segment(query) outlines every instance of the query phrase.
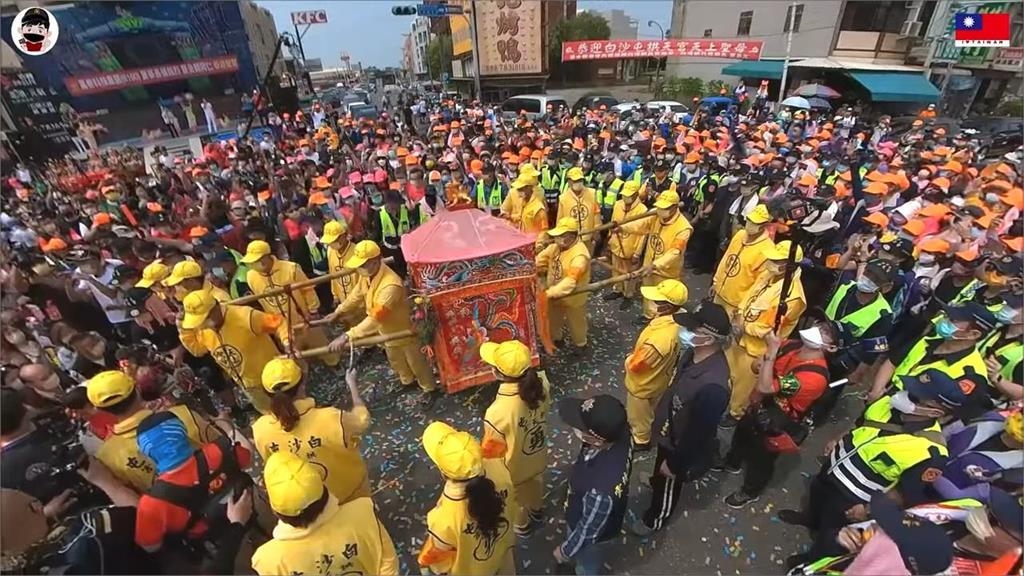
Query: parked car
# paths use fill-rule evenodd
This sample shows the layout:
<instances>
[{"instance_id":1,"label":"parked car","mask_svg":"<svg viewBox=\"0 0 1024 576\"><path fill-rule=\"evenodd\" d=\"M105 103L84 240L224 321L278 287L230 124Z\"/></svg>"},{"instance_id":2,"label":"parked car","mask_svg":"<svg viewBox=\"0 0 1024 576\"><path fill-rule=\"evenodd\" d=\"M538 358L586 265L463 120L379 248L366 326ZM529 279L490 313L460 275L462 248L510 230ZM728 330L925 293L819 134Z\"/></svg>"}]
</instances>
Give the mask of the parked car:
<instances>
[{"instance_id":1,"label":"parked car","mask_svg":"<svg viewBox=\"0 0 1024 576\"><path fill-rule=\"evenodd\" d=\"M889 138L893 140L897 140L912 128L913 121L921 119L915 115L892 117L890 124L891 130ZM959 119L944 117L937 117L927 124L931 129L942 128L946 130L948 134L953 135L960 131L961 122ZM869 132L873 129L873 125L864 127Z\"/></svg>"},{"instance_id":2,"label":"parked car","mask_svg":"<svg viewBox=\"0 0 1024 576\"><path fill-rule=\"evenodd\" d=\"M501 106L501 112L502 118L513 119L517 117L521 111L525 111L528 118L532 120L541 116L546 113L546 106L551 105L556 111L559 106L569 107L564 97L556 95L545 94L541 95L529 94L512 97L504 101Z\"/></svg>"},{"instance_id":3,"label":"parked car","mask_svg":"<svg viewBox=\"0 0 1024 576\"><path fill-rule=\"evenodd\" d=\"M689 112L689 108L681 103L674 101L661 100L657 101L651 101L644 104L645 107L651 110L660 112L667 108L674 113L676 123L677 122L682 122L685 115Z\"/></svg>"},{"instance_id":4,"label":"parked car","mask_svg":"<svg viewBox=\"0 0 1024 576\"><path fill-rule=\"evenodd\" d=\"M981 146L978 151L979 159L1002 155L1014 151L1024 143L1024 122L1021 118L1009 117L979 117L966 120L960 126L961 130L972 134L978 137Z\"/></svg>"},{"instance_id":5,"label":"parked car","mask_svg":"<svg viewBox=\"0 0 1024 576\"><path fill-rule=\"evenodd\" d=\"M379 112L376 106L370 104L360 103L350 104L349 111L352 115L353 120L362 120L360 119L377 120L379 117Z\"/></svg>"},{"instance_id":6,"label":"parked car","mask_svg":"<svg viewBox=\"0 0 1024 576\"><path fill-rule=\"evenodd\" d=\"M572 108L573 115L581 110L597 110L603 105L609 110L619 104L619 100L613 96L607 93L594 93L592 94L587 94L578 99Z\"/></svg>"},{"instance_id":7,"label":"parked car","mask_svg":"<svg viewBox=\"0 0 1024 576\"><path fill-rule=\"evenodd\" d=\"M709 116L716 116L728 110L730 106L738 106L739 104L735 98L726 96L713 96L711 97L705 97L699 101L699 108L707 108Z\"/></svg>"}]
</instances>

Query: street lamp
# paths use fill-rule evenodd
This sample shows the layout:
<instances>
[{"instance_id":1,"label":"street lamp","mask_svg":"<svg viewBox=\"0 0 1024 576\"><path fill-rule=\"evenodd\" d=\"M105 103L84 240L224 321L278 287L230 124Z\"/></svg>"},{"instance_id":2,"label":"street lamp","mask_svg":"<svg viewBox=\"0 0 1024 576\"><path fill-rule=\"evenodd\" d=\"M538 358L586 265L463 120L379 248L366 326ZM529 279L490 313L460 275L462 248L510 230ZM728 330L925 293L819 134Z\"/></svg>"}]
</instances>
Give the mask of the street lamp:
<instances>
[{"instance_id":1,"label":"street lamp","mask_svg":"<svg viewBox=\"0 0 1024 576\"><path fill-rule=\"evenodd\" d=\"M661 24L653 20L648 20L648 27L656 27L659 29L662 41L666 39L666 32ZM661 62L661 58L658 58L656 64L655 92L660 82Z\"/></svg>"}]
</instances>

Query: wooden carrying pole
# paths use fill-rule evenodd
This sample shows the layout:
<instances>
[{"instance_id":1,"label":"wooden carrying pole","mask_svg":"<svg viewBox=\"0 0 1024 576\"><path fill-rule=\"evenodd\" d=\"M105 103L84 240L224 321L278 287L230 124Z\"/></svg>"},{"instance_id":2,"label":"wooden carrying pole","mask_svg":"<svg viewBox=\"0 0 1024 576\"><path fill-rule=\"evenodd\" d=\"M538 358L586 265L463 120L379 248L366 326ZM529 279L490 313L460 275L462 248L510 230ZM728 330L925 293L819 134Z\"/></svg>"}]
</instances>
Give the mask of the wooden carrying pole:
<instances>
[{"instance_id":1,"label":"wooden carrying pole","mask_svg":"<svg viewBox=\"0 0 1024 576\"><path fill-rule=\"evenodd\" d=\"M642 268L635 271L625 274L613 277L600 281L577 287L574 291L563 296L554 296L549 299L553 300L557 300L584 293L599 290L605 287L621 282L628 281L642 277L647 271Z\"/></svg>"},{"instance_id":2,"label":"wooden carrying pole","mask_svg":"<svg viewBox=\"0 0 1024 576\"><path fill-rule=\"evenodd\" d=\"M595 227L579 231L579 235L582 236L588 235L605 230L610 229L618 225L626 224L653 216L657 214L657 209L651 209L646 212L625 218L618 222L613 222L605 223Z\"/></svg>"},{"instance_id":3,"label":"wooden carrying pole","mask_svg":"<svg viewBox=\"0 0 1024 576\"><path fill-rule=\"evenodd\" d=\"M416 333L410 330L406 330L394 333L378 335L352 340L351 345L355 347L368 347L402 339L416 336ZM298 359L317 357L332 353L327 346L296 351L294 357ZM288 358L288 355L281 355L280 358Z\"/></svg>"},{"instance_id":4,"label":"wooden carrying pole","mask_svg":"<svg viewBox=\"0 0 1024 576\"><path fill-rule=\"evenodd\" d=\"M356 269L347 269L312 278L303 281L292 283L285 287L277 287L258 295L251 295L245 296L229 301L228 304L233 305L247 305L258 301L264 298L272 297L292 291L302 290L325 282L340 278L356 273ZM393 261L393 256L382 259L382 263L389 264Z\"/></svg>"}]
</instances>

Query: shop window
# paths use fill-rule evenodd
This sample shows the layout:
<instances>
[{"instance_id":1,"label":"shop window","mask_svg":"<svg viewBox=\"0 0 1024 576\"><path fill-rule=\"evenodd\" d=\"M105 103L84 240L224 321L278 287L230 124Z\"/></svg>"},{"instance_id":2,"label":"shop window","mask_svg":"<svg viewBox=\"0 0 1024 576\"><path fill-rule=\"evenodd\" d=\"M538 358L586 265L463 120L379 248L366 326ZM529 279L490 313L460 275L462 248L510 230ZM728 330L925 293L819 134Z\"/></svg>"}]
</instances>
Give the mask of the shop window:
<instances>
[{"instance_id":1,"label":"shop window","mask_svg":"<svg viewBox=\"0 0 1024 576\"><path fill-rule=\"evenodd\" d=\"M751 28L753 15L753 11L745 11L740 13L737 31L737 36L749 36Z\"/></svg>"},{"instance_id":2,"label":"shop window","mask_svg":"<svg viewBox=\"0 0 1024 576\"><path fill-rule=\"evenodd\" d=\"M799 32L802 19L802 15L804 8L804 4L793 5L791 4L787 9L786 20L785 18L783 32L787 34L790 30L790 24L792 21L792 30L794 33Z\"/></svg>"}]
</instances>

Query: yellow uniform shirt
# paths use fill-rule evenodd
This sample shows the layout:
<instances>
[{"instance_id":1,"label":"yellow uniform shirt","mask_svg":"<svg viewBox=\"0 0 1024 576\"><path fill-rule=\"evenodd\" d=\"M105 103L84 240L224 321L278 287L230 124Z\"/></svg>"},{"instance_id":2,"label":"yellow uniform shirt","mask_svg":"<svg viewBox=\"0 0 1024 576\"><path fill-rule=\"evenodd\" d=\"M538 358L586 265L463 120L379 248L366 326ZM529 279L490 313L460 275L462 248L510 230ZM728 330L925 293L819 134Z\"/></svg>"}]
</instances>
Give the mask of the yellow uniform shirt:
<instances>
[{"instance_id":1,"label":"yellow uniform shirt","mask_svg":"<svg viewBox=\"0 0 1024 576\"><path fill-rule=\"evenodd\" d=\"M518 225L519 230L525 233L540 235L548 229L548 220L546 207L542 199L534 195L530 199L523 207L520 213L520 219Z\"/></svg>"},{"instance_id":2,"label":"yellow uniform shirt","mask_svg":"<svg viewBox=\"0 0 1024 576\"><path fill-rule=\"evenodd\" d=\"M217 330L206 328L179 331L179 338L185 348L196 357L210 354L227 375L251 395L265 399L269 407L269 398L262 387L262 371L267 362L281 354L281 350L270 335L275 334L286 344L287 340L287 328L281 316L262 312L249 307L221 304L225 323Z\"/></svg>"},{"instance_id":3,"label":"yellow uniform shirt","mask_svg":"<svg viewBox=\"0 0 1024 576\"><path fill-rule=\"evenodd\" d=\"M664 224L658 216L653 217L653 221L650 225L643 265L654 265L654 274L664 278L673 279L681 278L683 259L687 243L693 231L692 227L682 214L676 214L670 222Z\"/></svg>"},{"instance_id":4,"label":"yellow uniform shirt","mask_svg":"<svg viewBox=\"0 0 1024 576\"><path fill-rule=\"evenodd\" d=\"M545 391L545 398L536 409L531 409L519 398L517 383L501 383L496 397L485 413L483 442L485 458L500 458L505 462L513 484L517 485L544 472L548 464L547 435L547 417L550 406L550 385L545 375L541 372L539 376Z\"/></svg>"},{"instance_id":5,"label":"yellow uniform shirt","mask_svg":"<svg viewBox=\"0 0 1024 576\"><path fill-rule=\"evenodd\" d=\"M340 504L334 496L329 497L325 510L311 525L301 528L279 522L273 531L273 539L265 543L256 550L251 559L252 568L261 576L315 575L348 576L397 576L400 567L391 537L375 515L373 503L369 498L360 498Z\"/></svg>"},{"instance_id":6,"label":"yellow uniform shirt","mask_svg":"<svg viewBox=\"0 0 1024 576\"><path fill-rule=\"evenodd\" d=\"M656 317L641 332L632 353L626 362L625 381L626 388L633 396L644 399L657 398L669 387L680 349L678 338L679 327L670 315Z\"/></svg>"},{"instance_id":7,"label":"yellow uniform shirt","mask_svg":"<svg viewBox=\"0 0 1024 576\"><path fill-rule=\"evenodd\" d=\"M311 462L320 464L326 472L325 483L332 494L343 503L370 495L366 466L358 450L358 436L368 428L371 416L365 407L358 407L349 412L332 407L316 407L312 398L304 398L294 401L300 417L294 428L288 431L283 430L278 420L272 415L263 415L252 426L255 447L265 461L272 453L285 449Z\"/></svg>"},{"instance_id":8,"label":"yellow uniform shirt","mask_svg":"<svg viewBox=\"0 0 1024 576\"><path fill-rule=\"evenodd\" d=\"M767 273L761 273L738 308L736 321L741 322L744 330L739 343L753 356L763 355L767 349L765 338L773 329L782 287L783 278L771 279ZM787 311L780 325L779 337L784 339L790 335L806 306L806 302L800 278L800 271L796 270L787 300Z\"/></svg>"},{"instance_id":9,"label":"yellow uniform shirt","mask_svg":"<svg viewBox=\"0 0 1024 576\"><path fill-rule=\"evenodd\" d=\"M264 311L282 315L294 325L302 325L310 313L319 309L320 304L313 285L303 289L295 291L290 295L283 293L264 298L260 298L259 302ZM269 276L252 269L247 272L247 282L254 295L260 295L272 289L278 288L299 282L303 282L308 279L299 266L293 262L283 261L275 258Z\"/></svg>"},{"instance_id":10,"label":"yellow uniform shirt","mask_svg":"<svg viewBox=\"0 0 1024 576\"><path fill-rule=\"evenodd\" d=\"M410 310L405 288L400 277L386 265L381 264L377 274L372 277L360 276L355 289L337 309L343 314L362 306L366 309L366 318L346 332L350 338L359 338L379 334L389 334L411 329ZM408 340L397 342L388 342L389 347L406 344Z\"/></svg>"},{"instance_id":11,"label":"yellow uniform shirt","mask_svg":"<svg viewBox=\"0 0 1024 576\"><path fill-rule=\"evenodd\" d=\"M749 240L745 230L739 230L732 238L725 253L719 263L713 279L713 287L717 295L724 301L734 307L738 307L746 294L753 285L766 259L765 254L775 246L768 234L762 233L757 239Z\"/></svg>"},{"instance_id":12,"label":"yellow uniform shirt","mask_svg":"<svg viewBox=\"0 0 1024 576\"><path fill-rule=\"evenodd\" d=\"M590 188L586 188L578 195L568 187L560 194L558 204L557 219L572 218L576 220L581 231L587 229L595 227L601 224L601 214L594 190ZM584 241L589 241L589 234L583 237Z\"/></svg>"},{"instance_id":13,"label":"yellow uniform shirt","mask_svg":"<svg viewBox=\"0 0 1024 576\"><path fill-rule=\"evenodd\" d=\"M358 282L358 274L353 273L342 277L331 280L331 290L336 303L342 303L353 290ZM330 273L337 273L345 270L344 262L354 254L354 242L348 242L344 250L340 251L330 246L327 247L327 255L329 270Z\"/></svg>"},{"instance_id":14,"label":"yellow uniform shirt","mask_svg":"<svg viewBox=\"0 0 1024 576\"><path fill-rule=\"evenodd\" d=\"M512 190L506 196L501 205L499 213L501 217L505 218L517 225L520 221L523 207L523 202L521 197L518 192Z\"/></svg>"},{"instance_id":15,"label":"yellow uniform shirt","mask_svg":"<svg viewBox=\"0 0 1024 576\"><path fill-rule=\"evenodd\" d=\"M591 275L589 250L583 242L578 241L566 250L562 250L555 244L551 244L537 255L537 267L542 270L547 269L547 288L546 293L549 298L556 296L563 296L572 292L578 286L589 284ZM576 307L585 305L588 294L584 293L560 299L559 303L565 306Z\"/></svg>"},{"instance_id":16,"label":"yellow uniform shirt","mask_svg":"<svg viewBox=\"0 0 1024 576\"><path fill-rule=\"evenodd\" d=\"M646 218L625 224L608 232L608 247L612 254L625 260L630 259L638 255L643 245L643 241L655 216ZM647 210L643 203L638 200L634 200L632 206L627 210L624 201L620 199L614 205L611 218L611 222L620 222L626 218L633 217L643 213Z\"/></svg>"},{"instance_id":17,"label":"yellow uniform shirt","mask_svg":"<svg viewBox=\"0 0 1024 576\"><path fill-rule=\"evenodd\" d=\"M212 284L208 278L204 284L204 290L209 291L216 301L223 303L230 302L232 298L227 291Z\"/></svg>"},{"instance_id":18,"label":"yellow uniform shirt","mask_svg":"<svg viewBox=\"0 0 1024 576\"><path fill-rule=\"evenodd\" d=\"M110 469L116 478L141 493L148 491L156 476L154 464L139 451L137 441L137 430L139 423L154 412L148 409L143 409L114 425L111 433L103 442L96 454L96 458ZM206 443L214 441L220 434L215 427L185 406L179 405L167 409L183 421L188 437L196 449Z\"/></svg>"}]
</instances>

